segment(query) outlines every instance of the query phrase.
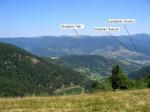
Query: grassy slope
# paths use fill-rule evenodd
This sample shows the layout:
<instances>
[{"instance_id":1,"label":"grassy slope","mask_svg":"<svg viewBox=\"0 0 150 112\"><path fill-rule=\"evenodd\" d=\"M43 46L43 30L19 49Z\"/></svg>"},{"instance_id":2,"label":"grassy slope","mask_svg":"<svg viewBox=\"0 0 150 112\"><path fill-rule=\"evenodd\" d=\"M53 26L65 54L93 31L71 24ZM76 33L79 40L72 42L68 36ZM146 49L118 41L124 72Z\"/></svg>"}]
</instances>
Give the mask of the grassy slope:
<instances>
[{"instance_id":1,"label":"grassy slope","mask_svg":"<svg viewBox=\"0 0 150 112\"><path fill-rule=\"evenodd\" d=\"M47 112L96 112L94 111L101 112L150 112L150 89L144 89L142 90L120 91L116 92L111 92L92 94L79 95L67 96L61 96L41 97L34 97L16 98L0 98L0 112Z\"/></svg>"}]
</instances>

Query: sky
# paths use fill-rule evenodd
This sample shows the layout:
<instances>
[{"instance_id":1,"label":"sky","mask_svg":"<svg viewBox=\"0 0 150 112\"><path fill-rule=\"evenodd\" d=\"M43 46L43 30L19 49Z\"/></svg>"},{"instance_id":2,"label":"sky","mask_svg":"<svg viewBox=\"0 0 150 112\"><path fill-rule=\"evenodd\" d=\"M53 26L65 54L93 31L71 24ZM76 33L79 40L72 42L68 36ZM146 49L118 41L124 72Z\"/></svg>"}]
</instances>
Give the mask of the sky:
<instances>
[{"instance_id":1,"label":"sky","mask_svg":"<svg viewBox=\"0 0 150 112\"><path fill-rule=\"evenodd\" d=\"M22 37L43 36L52 35L56 36L65 35L75 35L75 32L72 30L64 30L60 29L59 24L85 24L85 29L76 31L81 35L104 35L108 34L104 32L99 32L94 30L94 26L114 26L121 27L121 31L112 33L114 35L125 35L127 34L124 29L122 24L112 24L108 23L108 18L132 18L136 20L135 24L128 24L126 25L128 29L131 34L146 33L150 34L150 0L0 0L0 37Z\"/></svg>"}]
</instances>

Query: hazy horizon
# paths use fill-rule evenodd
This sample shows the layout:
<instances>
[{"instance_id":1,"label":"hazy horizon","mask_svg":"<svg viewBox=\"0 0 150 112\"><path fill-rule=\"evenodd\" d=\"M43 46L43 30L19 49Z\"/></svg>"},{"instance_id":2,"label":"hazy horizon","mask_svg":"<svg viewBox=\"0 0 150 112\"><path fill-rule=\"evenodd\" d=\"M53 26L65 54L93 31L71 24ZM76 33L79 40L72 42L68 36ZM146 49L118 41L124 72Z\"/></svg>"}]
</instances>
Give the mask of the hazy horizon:
<instances>
[{"instance_id":1,"label":"hazy horizon","mask_svg":"<svg viewBox=\"0 0 150 112\"><path fill-rule=\"evenodd\" d=\"M107 34L105 35L79 35L81 36L73 35L47 35L33 36L21 36L11 37L13 36L5 37L0 37L1 38L38 38L51 37L57 37L55 38L59 37L57 38L62 37L66 37L79 38L84 38L85 36L94 37L99 37L110 36L112 36ZM138 35L150 35L150 34L146 33L138 33L136 34L131 34L131 36ZM122 35L112 35L117 37L124 36L129 36L126 34Z\"/></svg>"}]
</instances>

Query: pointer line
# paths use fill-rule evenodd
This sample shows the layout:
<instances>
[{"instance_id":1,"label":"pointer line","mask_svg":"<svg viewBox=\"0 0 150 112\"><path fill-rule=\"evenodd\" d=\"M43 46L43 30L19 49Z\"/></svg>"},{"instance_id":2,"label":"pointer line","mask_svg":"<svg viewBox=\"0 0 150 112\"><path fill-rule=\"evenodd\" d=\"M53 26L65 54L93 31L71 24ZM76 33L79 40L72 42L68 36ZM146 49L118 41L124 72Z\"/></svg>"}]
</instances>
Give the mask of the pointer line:
<instances>
[{"instance_id":1,"label":"pointer line","mask_svg":"<svg viewBox=\"0 0 150 112\"><path fill-rule=\"evenodd\" d=\"M141 62L142 62L141 55L140 57L139 51L136 46L128 30L126 26L124 24L124 27L127 33L132 45L137 53L138 53L138 56Z\"/></svg>"},{"instance_id":2,"label":"pointer line","mask_svg":"<svg viewBox=\"0 0 150 112\"><path fill-rule=\"evenodd\" d=\"M78 32L74 29L73 29L77 36L79 37L80 36Z\"/></svg>"}]
</instances>

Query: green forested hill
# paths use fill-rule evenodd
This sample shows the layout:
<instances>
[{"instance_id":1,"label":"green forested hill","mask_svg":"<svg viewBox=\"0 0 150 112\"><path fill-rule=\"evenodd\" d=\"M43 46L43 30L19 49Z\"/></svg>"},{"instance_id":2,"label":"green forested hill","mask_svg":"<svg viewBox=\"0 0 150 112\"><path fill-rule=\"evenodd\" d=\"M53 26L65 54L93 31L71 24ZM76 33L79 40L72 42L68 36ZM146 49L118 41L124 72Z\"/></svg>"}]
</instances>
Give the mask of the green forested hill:
<instances>
[{"instance_id":1,"label":"green forested hill","mask_svg":"<svg viewBox=\"0 0 150 112\"><path fill-rule=\"evenodd\" d=\"M84 77L79 73L70 69L61 67L57 65L47 62L40 58L27 52L26 51L16 47L8 44L0 43L0 96L21 96L35 94L53 94L56 89L65 84L67 84L66 85L71 83L80 84L82 83Z\"/></svg>"}]
</instances>

